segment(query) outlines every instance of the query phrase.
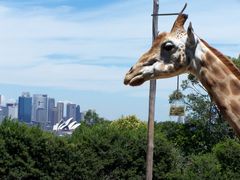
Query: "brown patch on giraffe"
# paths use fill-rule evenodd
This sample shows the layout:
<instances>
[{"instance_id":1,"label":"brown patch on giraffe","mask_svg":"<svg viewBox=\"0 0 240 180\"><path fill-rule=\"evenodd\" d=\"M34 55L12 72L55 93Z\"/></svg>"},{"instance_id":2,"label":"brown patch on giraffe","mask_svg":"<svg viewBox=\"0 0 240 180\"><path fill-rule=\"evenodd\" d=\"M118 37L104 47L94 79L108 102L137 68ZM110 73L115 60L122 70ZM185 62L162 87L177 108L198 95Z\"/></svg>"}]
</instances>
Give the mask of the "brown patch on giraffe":
<instances>
[{"instance_id":1,"label":"brown patch on giraffe","mask_svg":"<svg viewBox=\"0 0 240 180\"><path fill-rule=\"evenodd\" d=\"M213 98L213 99L216 104L222 113L225 113L227 111L227 107L226 106L222 100L219 99L222 99L218 97L217 99L214 95Z\"/></svg>"},{"instance_id":2,"label":"brown patch on giraffe","mask_svg":"<svg viewBox=\"0 0 240 180\"><path fill-rule=\"evenodd\" d=\"M214 64L214 59L208 57L208 54L205 55L207 56L203 55L202 54L202 58L201 65L204 67L208 67L212 65L213 62Z\"/></svg>"},{"instance_id":3,"label":"brown patch on giraffe","mask_svg":"<svg viewBox=\"0 0 240 180\"><path fill-rule=\"evenodd\" d=\"M231 80L230 82L230 86L232 94L235 95L240 94L240 82L236 80Z\"/></svg>"},{"instance_id":4,"label":"brown patch on giraffe","mask_svg":"<svg viewBox=\"0 0 240 180\"><path fill-rule=\"evenodd\" d=\"M233 99L230 103L230 106L233 113L237 116L239 116L240 112L240 108L238 103L234 100Z\"/></svg>"},{"instance_id":5,"label":"brown patch on giraffe","mask_svg":"<svg viewBox=\"0 0 240 180\"><path fill-rule=\"evenodd\" d=\"M154 54L158 54L158 53L160 50L160 45L164 40L164 39L167 35L169 33L164 32L162 33L159 35L158 35L149 51L142 55L138 62L139 63L144 63L150 59L152 59L152 57Z\"/></svg>"},{"instance_id":6,"label":"brown patch on giraffe","mask_svg":"<svg viewBox=\"0 0 240 180\"><path fill-rule=\"evenodd\" d=\"M217 63L214 64L210 67L212 67L212 70L215 76L219 79L224 79L225 77L225 73L215 64Z\"/></svg>"},{"instance_id":7,"label":"brown patch on giraffe","mask_svg":"<svg viewBox=\"0 0 240 180\"><path fill-rule=\"evenodd\" d=\"M160 48L160 46L159 46L162 41L163 43L164 38L166 37L168 33L164 32L160 34L159 34L156 39L155 39L153 44L151 48L148 53L154 53L152 52L157 51L155 50Z\"/></svg>"},{"instance_id":8,"label":"brown patch on giraffe","mask_svg":"<svg viewBox=\"0 0 240 180\"><path fill-rule=\"evenodd\" d=\"M226 66L222 66L221 69L225 74L228 74L232 72L226 67Z\"/></svg>"},{"instance_id":9,"label":"brown patch on giraffe","mask_svg":"<svg viewBox=\"0 0 240 180\"><path fill-rule=\"evenodd\" d=\"M218 85L221 91L226 95L230 95L230 91L228 87L225 82L219 82Z\"/></svg>"},{"instance_id":10,"label":"brown patch on giraffe","mask_svg":"<svg viewBox=\"0 0 240 180\"><path fill-rule=\"evenodd\" d=\"M223 74L229 74L230 72L225 66L221 66L221 69L220 66L219 68L220 64L218 65L216 60L214 58L211 53L207 52L205 58L206 56L206 60L203 62L207 63L202 65L205 65L207 68L207 66L212 68L211 70L213 71L217 78L221 79L225 78L225 75Z\"/></svg>"},{"instance_id":11,"label":"brown patch on giraffe","mask_svg":"<svg viewBox=\"0 0 240 180\"><path fill-rule=\"evenodd\" d=\"M201 40L205 46L211 50L213 54L217 56L228 68L240 81L240 71L233 62L229 59L216 49L210 46L207 42L202 39Z\"/></svg>"},{"instance_id":12,"label":"brown patch on giraffe","mask_svg":"<svg viewBox=\"0 0 240 180\"><path fill-rule=\"evenodd\" d=\"M214 78L212 74L208 73L206 75L206 79L208 82L210 86L211 84L211 87L215 87L217 84L216 78Z\"/></svg>"},{"instance_id":13,"label":"brown patch on giraffe","mask_svg":"<svg viewBox=\"0 0 240 180\"><path fill-rule=\"evenodd\" d=\"M200 62L201 66L206 68L207 66L207 64L205 60L201 61Z\"/></svg>"},{"instance_id":14,"label":"brown patch on giraffe","mask_svg":"<svg viewBox=\"0 0 240 180\"><path fill-rule=\"evenodd\" d=\"M209 74L206 69L204 71L203 69L200 73L200 80L203 85L209 90L212 89L213 86L215 86L215 82L212 81L210 77L209 79Z\"/></svg>"}]
</instances>

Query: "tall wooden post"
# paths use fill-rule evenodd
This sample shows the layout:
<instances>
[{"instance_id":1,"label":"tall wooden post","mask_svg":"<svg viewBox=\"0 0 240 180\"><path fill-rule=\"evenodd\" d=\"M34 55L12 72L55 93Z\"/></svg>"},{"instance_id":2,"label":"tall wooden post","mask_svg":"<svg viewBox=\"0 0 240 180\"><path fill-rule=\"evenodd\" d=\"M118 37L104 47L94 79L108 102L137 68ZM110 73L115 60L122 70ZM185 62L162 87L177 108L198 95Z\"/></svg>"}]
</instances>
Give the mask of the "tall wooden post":
<instances>
[{"instance_id":1,"label":"tall wooden post","mask_svg":"<svg viewBox=\"0 0 240 180\"><path fill-rule=\"evenodd\" d=\"M153 159L154 141L154 124L155 106L156 87L156 80L151 80L150 82L149 101L149 106L148 125L147 146L146 168L146 180L152 180L153 172ZM154 41L158 34L158 16L154 16L154 14L158 14L159 6L159 0L153 0L153 16L152 27L153 41Z\"/></svg>"}]
</instances>

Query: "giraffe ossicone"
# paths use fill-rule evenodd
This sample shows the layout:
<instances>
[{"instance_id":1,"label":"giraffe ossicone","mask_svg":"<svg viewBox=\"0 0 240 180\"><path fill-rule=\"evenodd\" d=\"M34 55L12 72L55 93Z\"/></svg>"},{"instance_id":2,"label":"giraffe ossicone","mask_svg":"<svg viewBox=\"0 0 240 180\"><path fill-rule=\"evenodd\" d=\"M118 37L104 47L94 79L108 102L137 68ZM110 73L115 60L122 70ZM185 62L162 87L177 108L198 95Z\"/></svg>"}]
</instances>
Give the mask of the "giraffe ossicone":
<instances>
[{"instance_id":1,"label":"giraffe ossicone","mask_svg":"<svg viewBox=\"0 0 240 180\"><path fill-rule=\"evenodd\" d=\"M160 33L153 43L152 48L140 57L140 58L137 62L127 73L124 80L124 85L138 86L149 80L154 79L168 78L185 73L190 73L197 77L199 80L207 90L209 94L215 102L223 115L239 136L240 136L240 71L230 60L217 50L212 47L206 42L198 37L193 31L191 23L190 23L186 31L184 28L184 24L188 17L187 15L180 13L175 21L173 26L170 32L166 32Z\"/></svg>"}]
</instances>

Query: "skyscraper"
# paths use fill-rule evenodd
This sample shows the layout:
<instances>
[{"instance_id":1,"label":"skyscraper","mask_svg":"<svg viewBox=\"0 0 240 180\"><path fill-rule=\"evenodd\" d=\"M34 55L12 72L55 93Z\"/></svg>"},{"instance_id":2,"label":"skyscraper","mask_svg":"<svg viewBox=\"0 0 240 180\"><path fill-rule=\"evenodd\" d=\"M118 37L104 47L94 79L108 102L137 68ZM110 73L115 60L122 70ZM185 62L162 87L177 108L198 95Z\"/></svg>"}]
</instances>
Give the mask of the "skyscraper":
<instances>
[{"instance_id":1,"label":"skyscraper","mask_svg":"<svg viewBox=\"0 0 240 180\"><path fill-rule=\"evenodd\" d=\"M48 123L52 125L54 124L54 113L52 111L54 110L55 106L55 99L53 98L48 98Z\"/></svg>"},{"instance_id":2,"label":"skyscraper","mask_svg":"<svg viewBox=\"0 0 240 180\"><path fill-rule=\"evenodd\" d=\"M17 119L18 117L18 108L17 103L7 103L6 105L8 112L8 117L12 118L13 119Z\"/></svg>"},{"instance_id":3,"label":"skyscraper","mask_svg":"<svg viewBox=\"0 0 240 180\"><path fill-rule=\"evenodd\" d=\"M45 94L34 94L33 97L32 115L32 121L37 124L38 124L42 127L45 128L46 125L48 121L47 106L47 95Z\"/></svg>"},{"instance_id":4,"label":"skyscraper","mask_svg":"<svg viewBox=\"0 0 240 180\"><path fill-rule=\"evenodd\" d=\"M8 116L8 112L7 107L3 106L0 106L0 124L2 122L4 118Z\"/></svg>"},{"instance_id":5,"label":"skyscraper","mask_svg":"<svg viewBox=\"0 0 240 180\"><path fill-rule=\"evenodd\" d=\"M53 126L54 125L57 123L58 123L58 114L57 107L53 107L50 112L51 121L50 121L52 128Z\"/></svg>"},{"instance_id":6,"label":"skyscraper","mask_svg":"<svg viewBox=\"0 0 240 180\"><path fill-rule=\"evenodd\" d=\"M74 119L72 120L76 120L76 104L74 104L68 103L67 106L67 117L66 115L67 119L72 118Z\"/></svg>"},{"instance_id":7,"label":"skyscraper","mask_svg":"<svg viewBox=\"0 0 240 180\"><path fill-rule=\"evenodd\" d=\"M19 97L18 102L18 119L23 122L29 123L31 122L32 108L32 98L28 92L25 92L21 94L23 95Z\"/></svg>"},{"instance_id":8,"label":"skyscraper","mask_svg":"<svg viewBox=\"0 0 240 180\"><path fill-rule=\"evenodd\" d=\"M64 103L62 102L57 102L57 122L59 122L63 119L64 115Z\"/></svg>"},{"instance_id":9,"label":"skyscraper","mask_svg":"<svg viewBox=\"0 0 240 180\"><path fill-rule=\"evenodd\" d=\"M76 121L79 122L81 121L81 117L80 106L78 104L76 107Z\"/></svg>"},{"instance_id":10,"label":"skyscraper","mask_svg":"<svg viewBox=\"0 0 240 180\"><path fill-rule=\"evenodd\" d=\"M36 109L36 122L41 125L43 126L41 127L45 127L47 123L47 119L46 121L47 115L47 109L42 107L40 107Z\"/></svg>"}]
</instances>

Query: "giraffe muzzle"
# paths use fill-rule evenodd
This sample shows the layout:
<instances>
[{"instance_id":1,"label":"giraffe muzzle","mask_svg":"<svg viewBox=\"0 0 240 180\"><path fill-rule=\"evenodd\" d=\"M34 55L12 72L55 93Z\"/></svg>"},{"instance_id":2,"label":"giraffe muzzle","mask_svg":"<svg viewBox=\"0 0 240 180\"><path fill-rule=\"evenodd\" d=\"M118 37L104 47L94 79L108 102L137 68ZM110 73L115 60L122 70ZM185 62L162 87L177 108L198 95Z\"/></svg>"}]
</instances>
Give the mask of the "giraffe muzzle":
<instances>
[{"instance_id":1,"label":"giraffe muzzle","mask_svg":"<svg viewBox=\"0 0 240 180\"><path fill-rule=\"evenodd\" d=\"M134 86L138 86L144 83L145 82L145 78L144 80L142 73L139 73L134 75L127 73L124 80L124 84L127 85Z\"/></svg>"}]
</instances>

